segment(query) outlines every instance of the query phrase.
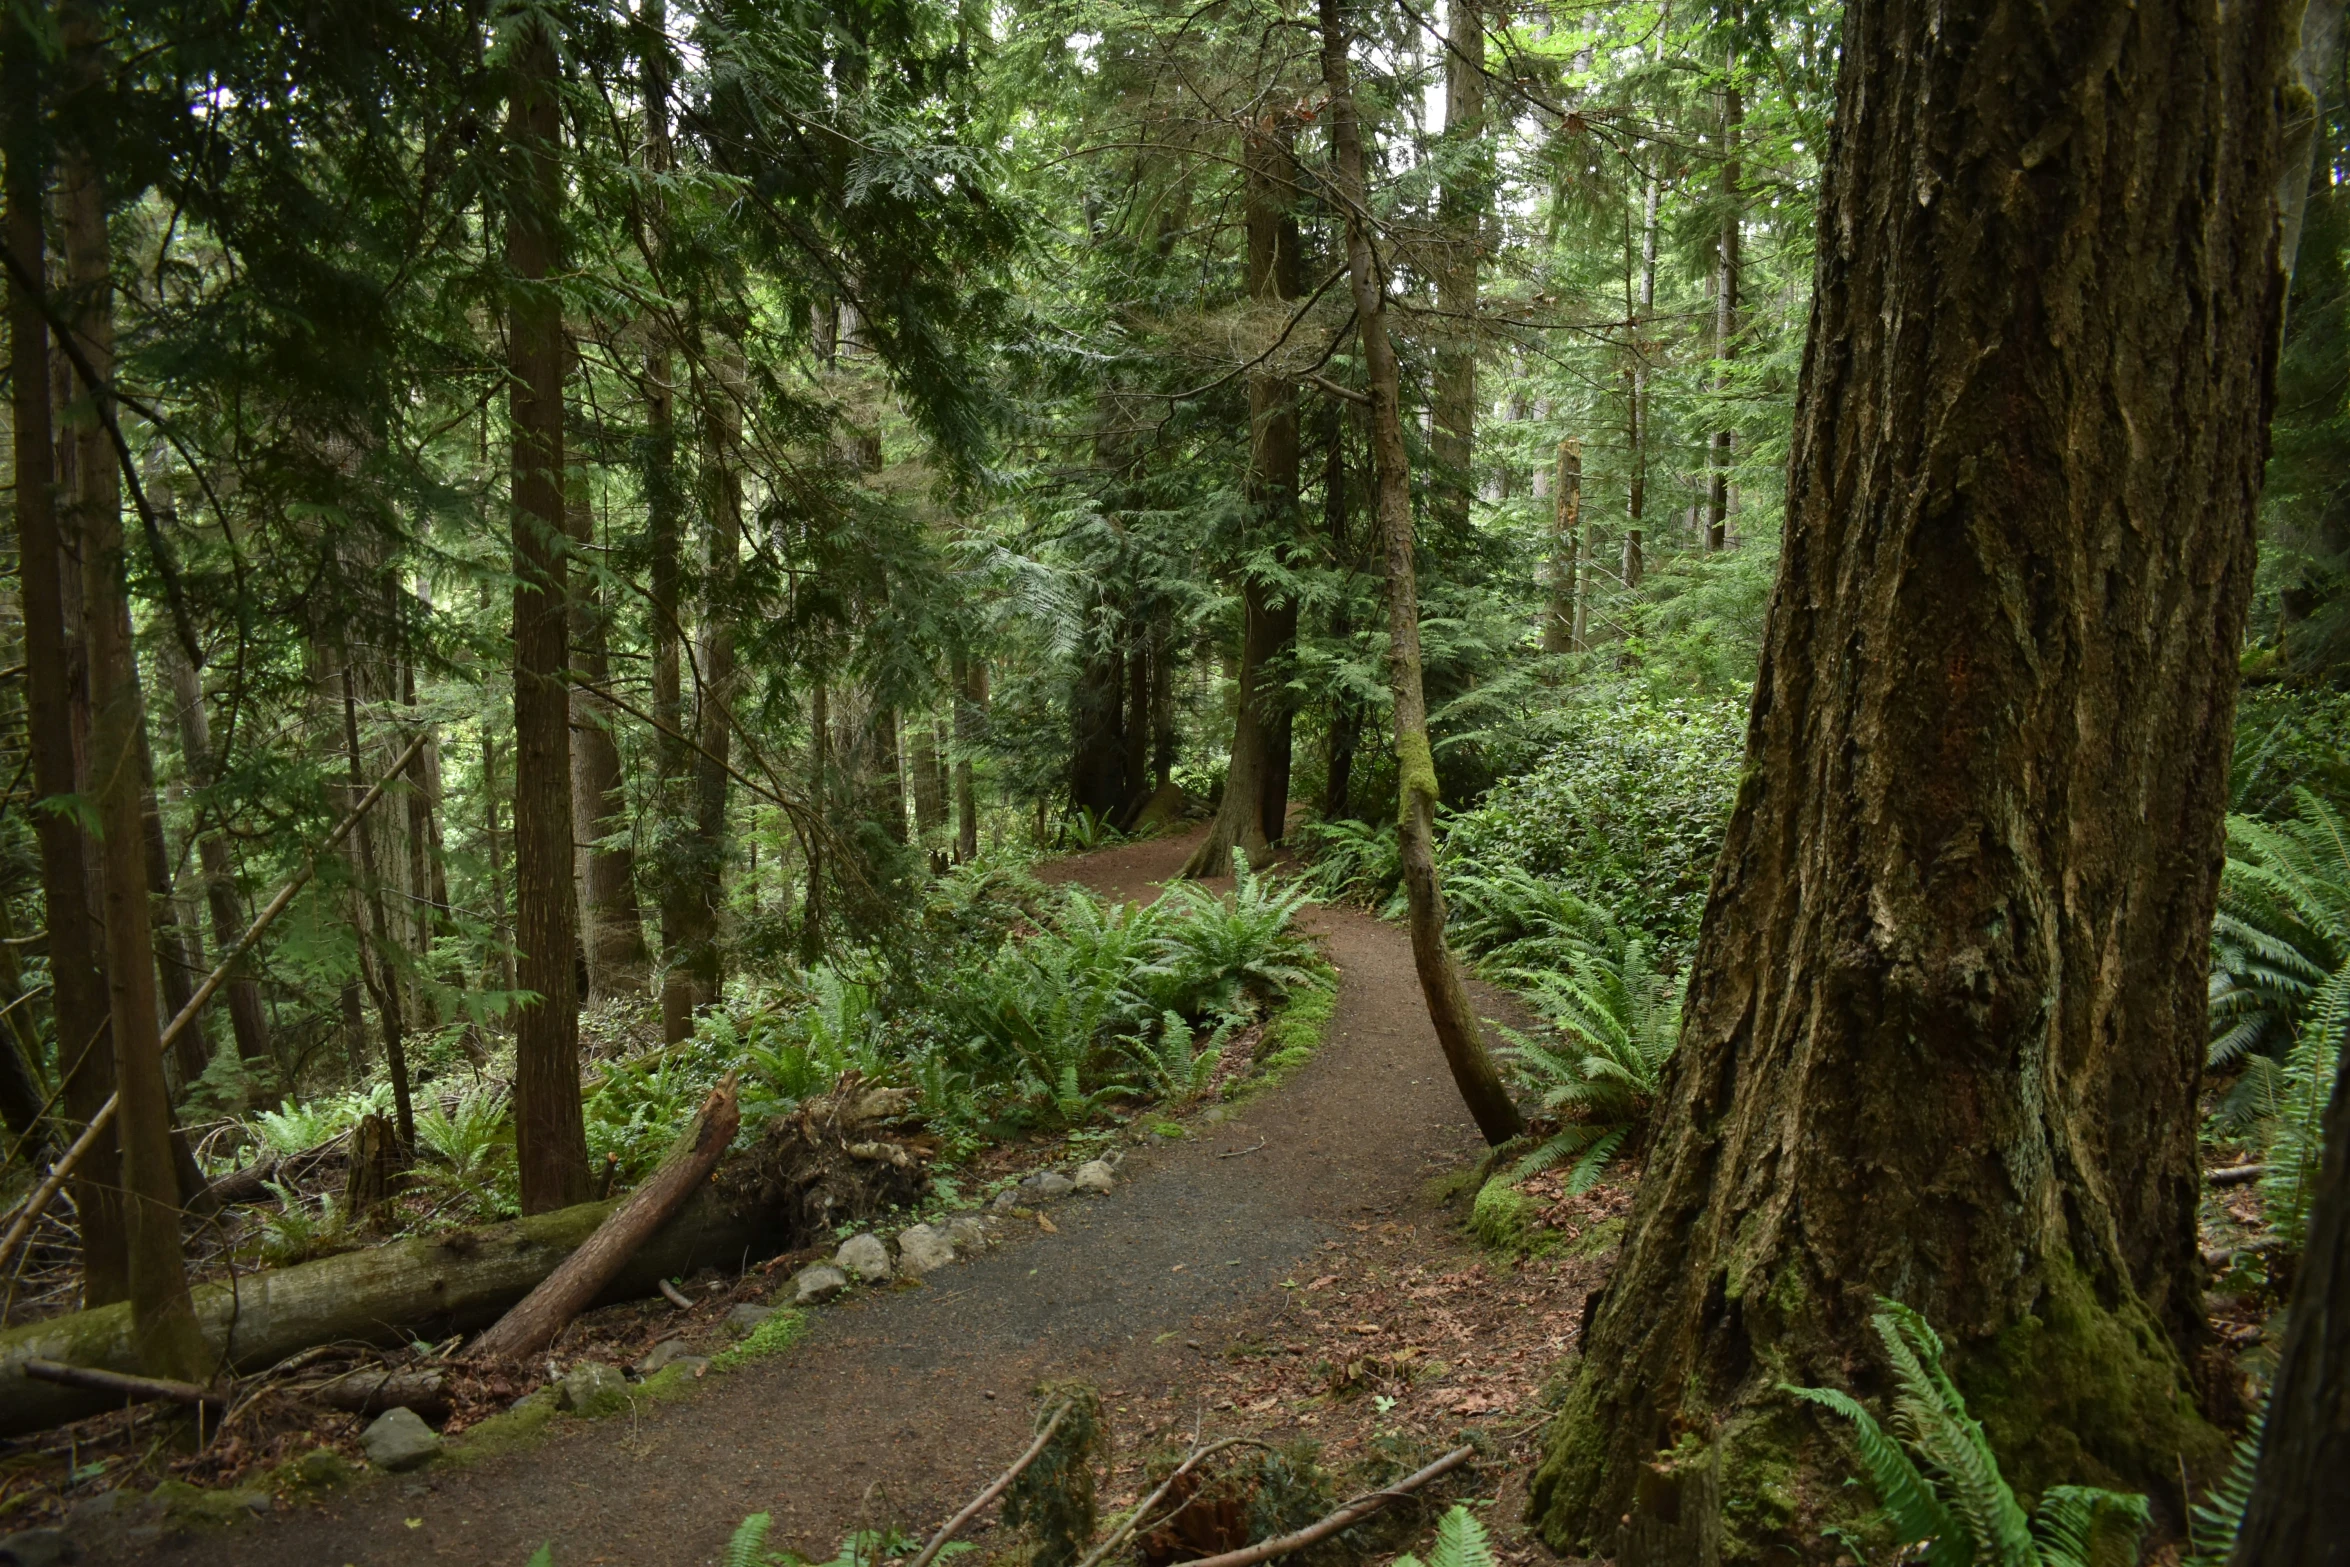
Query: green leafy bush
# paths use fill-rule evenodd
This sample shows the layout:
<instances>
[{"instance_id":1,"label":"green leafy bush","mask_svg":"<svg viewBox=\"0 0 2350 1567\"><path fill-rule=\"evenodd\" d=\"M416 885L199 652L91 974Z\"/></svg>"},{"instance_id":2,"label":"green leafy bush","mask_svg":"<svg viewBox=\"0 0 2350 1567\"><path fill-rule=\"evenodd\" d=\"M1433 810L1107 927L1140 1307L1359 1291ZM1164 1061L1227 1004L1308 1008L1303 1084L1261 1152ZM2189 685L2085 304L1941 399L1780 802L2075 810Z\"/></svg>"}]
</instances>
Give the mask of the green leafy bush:
<instances>
[{"instance_id":1,"label":"green leafy bush","mask_svg":"<svg viewBox=\"0 0 2350 1567\"><path fill-rule=\"evenodd\" d=\"M511 1145L506 1126L511 1102L504 1090L493 1086L461 1091L449 1107L432 1094L421 1096L414 1113L419 1153L427 1157L411 1173L410 1180L443 1204L463 1204L472 1218L506 1217L518 1210L518 1193L512 1189L510 1162L505 1157Z\"/></svg>"},{"instance_id":2,"label":"green leafy bush","mask_svg":"<svg viewBox=\"0 0 2350 1567\"><path fill-rule=\"evenodd\" d=\"M1719 851L1742 765L1746 708L1743 698L1641 698L1574 710L1567 721L1568 736L1525 775L1500 784L1474 806L1451 817L1444 842L1447 878L1527 876L1555 885L1645 931L1676 954L1693 945L1715 857Z\"/></svg>"},{"instance_id":3,"label":"green leafy bush","mask_svg":"<svg viewBox=\"0 0 2350 1567\"><path fill-rule=\"evenodd\" d=\"M1870 1319L1895 1373L1893 1440L1866 1408L1840 1390L1781 1385L1781 1390L1849 1420L1866 1475L1905 1554L1921 1547L1930 1567L2126 1567L2137 1560L2138 1543L2151 1517L2146 1497L2081 1486L2051 1486L2028 1518L1999 1469L1995 1454L1942 1365L1944 1345L1920 1313L1888 1299Z\"/></svg>"}]
</instances>

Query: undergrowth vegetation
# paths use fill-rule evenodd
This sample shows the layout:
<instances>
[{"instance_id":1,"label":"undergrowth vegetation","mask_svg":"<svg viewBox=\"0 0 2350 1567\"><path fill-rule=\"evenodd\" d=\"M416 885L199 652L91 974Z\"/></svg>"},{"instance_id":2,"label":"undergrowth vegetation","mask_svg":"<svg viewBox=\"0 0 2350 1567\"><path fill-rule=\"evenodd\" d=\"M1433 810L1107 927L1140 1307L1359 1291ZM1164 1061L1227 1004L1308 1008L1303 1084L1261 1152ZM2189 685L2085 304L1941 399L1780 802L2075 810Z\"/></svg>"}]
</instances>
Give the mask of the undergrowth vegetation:
<instances>
[{"instance_id":1,"label":"undergrowth vegetation","mask_svg":"<svg viewBox=\"0 0 2350 1567\"><path fill-rule=\"evenodd\" d=\"M1180 883L1152 906L1126 906L1073 886L1050 888L1020 871L973 867L937 879L918 920L890 944L873 943L770 979L739 979L682 1043L601 1064L584 1103L590 1152L611 1187L625 1187L648 1173L721 1077L737 1078L745 1147L766 1124L852 1073L909 1090L949 1164L990 1140L1083 1129L1119 1109L1155 1103L1178 1108L1216 1093L1234 1075L1283 1069L1287 1036L1270 1025L1290 1002L1327 996L1333 977L1296 921L1312 894L1241 867L1229 894ZM418 1155L401 1207L408 1229L509 1217L517 1212L510 1097L495 1059L483 1070L419 1085L416 1114ZM390 1113L389 1089L380 1084L251 1114L235 1141L284 1158L329 1144L366 1115ZM287 1189L261 1229L260 1250L272 1261L299 1260L345 1247L357 1238L334 1197Z\"/></svg>"}]
</instances>

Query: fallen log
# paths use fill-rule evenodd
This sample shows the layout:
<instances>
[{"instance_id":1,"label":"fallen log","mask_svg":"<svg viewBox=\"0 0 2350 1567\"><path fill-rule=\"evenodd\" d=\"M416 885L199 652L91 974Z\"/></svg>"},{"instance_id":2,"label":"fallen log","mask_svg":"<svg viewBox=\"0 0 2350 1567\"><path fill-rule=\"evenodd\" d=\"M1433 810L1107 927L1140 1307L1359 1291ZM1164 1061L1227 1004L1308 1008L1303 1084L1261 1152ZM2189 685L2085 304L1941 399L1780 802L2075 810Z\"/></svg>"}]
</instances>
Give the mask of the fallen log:
<instances>
[{"instance_id":1,"label":"fallen log","mask_svg":"<svg viewBox=\"0 0 2350 1567\"><path fill-rule=\"evenodd\" d=\"M33 1357L23 1363L24 1374L33 1379L103 1396L108 1408L127 1402L149 1402L162 1401L225 1408L229 1400L220 1390L193 1383L100 1370Z\"/></svg>"},{"instance_id":2,"label":"fallen log","mask_svg":"<svg viewBox=\"0 0 2350 1567\"><path fill-rule=\"evenodd\" d=\"M396 1407L406 1407L436 1426L451 1411L452 1399L445 1376L437 1371L372 1368L349 1373L317 1388L302 1390L299 1396L328 1407L368 1417Z\"/></svg>"},{"instance_id":3,"label":"fallen log","mask_svg":"<svg viewBox=\"0 0 2350 1567\"><path fill-rule=\"evenodd\" d=\"M581 1246L467 1350L473 1360L520 1360L546 1348L684 1202L705 1185L741 1125L734 1078L730 1075L715 1086L689 1127L649 1178L632 1191Z\"/></svg>"},{"instance_id":4,"label":"fallen log","mask_svg":"<svg viewBox=\"0 0 2350 1567\"><path fill-rule=\"evenodd\" d=\"M197 1319L222 1368L243 1375L265 1370L306 1349L344 1340L389 1345L477 1330L496 1322L585 1244L627 1198L622 1197L489 1226L387 1244L194 1290ZM724 1162L593 1295L590 1306L654 1295L660 1280L710 1266L734 1269L832 1234L833 1226L914 1202L925 1187L930 1139L890 1126L910 1109L905 1090L867 1087L854 1072L769 1127L747 1152ZM120 1401L29 1379L21 1367L29 1357L133 1375L143 1370L132 1346L127 1302L0 1331L0 1437L41 1430L111 1408ZM882 1158L859 1157L851 1145L884 1152Z\"/></svg>"},{"instance_id":5,"label":"fallen log","mask_svg":"<svg viewBox=\"0 0 2350 1567\"><path fill-rule=\"evenodd\" d=\"M586 1204L496 1225L401 1241L197 1288L193 1300L200 1328L225 1370L256 1373L314 1345L347 1340L389 1345L477 1329L497 1320L591 1236L617 1204ZM132 1341L130 1306L122 1302L0 1331L0 1437L42 1430L118 1406L121 1398L30 1377L25 1364L34 1359L133 1376L143 1370ZM602 1288L598 1304L651 1296L657 1279L713 1265L735 1268L747 1254L757 1260L786 1248L795 1238L766 1214L739 1208L705 1186Z\"/></svg>"}]
</instances>

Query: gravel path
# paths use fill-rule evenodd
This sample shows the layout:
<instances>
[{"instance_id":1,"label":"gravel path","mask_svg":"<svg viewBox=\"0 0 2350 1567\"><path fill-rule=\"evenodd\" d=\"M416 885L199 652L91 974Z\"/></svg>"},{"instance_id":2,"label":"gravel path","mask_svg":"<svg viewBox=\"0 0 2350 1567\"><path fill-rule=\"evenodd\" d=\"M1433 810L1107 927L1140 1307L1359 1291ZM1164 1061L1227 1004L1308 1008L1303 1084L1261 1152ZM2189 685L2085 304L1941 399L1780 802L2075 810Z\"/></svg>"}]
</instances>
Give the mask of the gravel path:
<instances>
[{"instance_id":1,"label":"gravel path","mask_svg":"<svg viewBox=\"0 0 2350 1567\"><path fill-rule=\"evenodd\" d=\"M1082 1375L1115 1395L1179 1384L1251 1317L1279 1305L1281 1283L1356 1215L1419 1210L1429 1175L1457 1165L1480 1145L1443 1069L1401 930L1347 910L1312 915L1342 978L1337 1012L1319 1055L1282 1088L1185 1141L1134 1153L1114 1194L1055 1205L1056 1234L1034 1231L911 1288L816 1313L809 1337L789 1353L716 1380L696 1397L596 1423L564 1423L535 1451L361 1488L340 1501L158 1551L158 1560L230 1564L522 1563L549 1540L557 1567L713 1563L740 1518L761 1509L776 1517L770 1544L822 1561L861 1519L933 1528L1026 1443L1031 1389L1041 1380ZM1189 841L1151 841L1059 863L1053 873L1124 897L1145 897L1181 864Z\"/></svg>"}]
</instances>

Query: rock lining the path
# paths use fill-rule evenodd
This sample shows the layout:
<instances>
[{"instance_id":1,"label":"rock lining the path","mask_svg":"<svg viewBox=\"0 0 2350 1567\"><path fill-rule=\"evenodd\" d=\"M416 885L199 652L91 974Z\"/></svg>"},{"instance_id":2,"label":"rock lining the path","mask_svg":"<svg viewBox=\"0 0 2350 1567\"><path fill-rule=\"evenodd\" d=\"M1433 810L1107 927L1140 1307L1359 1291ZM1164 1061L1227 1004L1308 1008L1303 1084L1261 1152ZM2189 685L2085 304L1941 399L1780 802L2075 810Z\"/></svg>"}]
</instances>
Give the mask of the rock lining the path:
<instances>
[{"instance_id":1,"label":"rock lining the path","mask_svg":"<svg viewBox=\"0 0 2350 1567\"><path fill-rule=\"evenodd\" d=\"M892 1271L887 1249L882 1241L870 1232L863 1232L843 1243L833 1259L834 1265L850 1276L868 1284L880 1283L889 1279Z\"/></svg>"},{"instance_id":2,"label":"rock lining the path","mask_svg":"<svg viewBox=\"0 0 2350 1567\"><path fill-rule=\"evenodd\" d=\"M898 1257L900 1270L915 1277L949 1265L956 1260L956 1248L947 1235L927 1224L915 1224L898 1235Z\"/></svg>"},{"instance_id":3,"label":"rock lining the path","mask_svg":"<svg viewBox=\"0 0 2350 1567\"><path fill-rule=\"evenodd\" d=\"M842 1293L848 1286L848 1277L842 1269L830 1263L818 1263L800 1269L792 1278L793 1304L803 1306L821 1304Z\"/></svg>"},{"instance_id":4,"label":"rock lining the path","mask_svg":"<svg viewBox=\"0 0 2350 1567\"><path fill-rule=\"evenodd\" d=\"M443 1439L411 1410L404 1407L395 1407L376 1418L359 1437L360 1445L371 1466L394 1474L424 1465L442 1451Z\"/></svg>"}]
</instances>

